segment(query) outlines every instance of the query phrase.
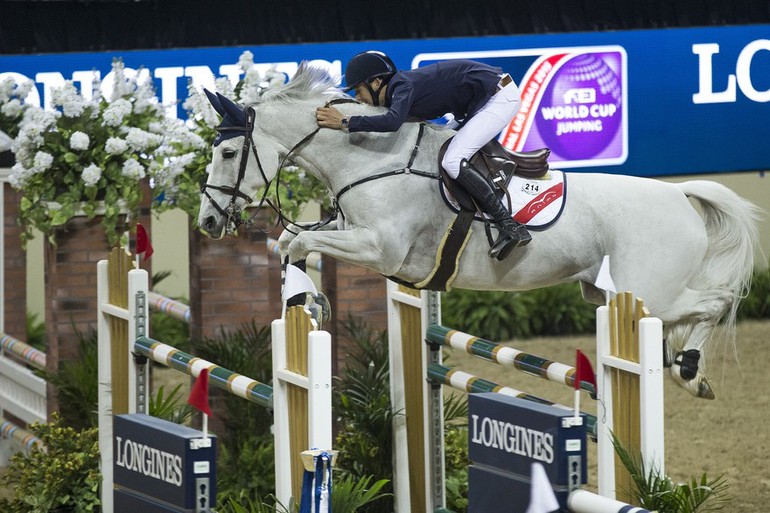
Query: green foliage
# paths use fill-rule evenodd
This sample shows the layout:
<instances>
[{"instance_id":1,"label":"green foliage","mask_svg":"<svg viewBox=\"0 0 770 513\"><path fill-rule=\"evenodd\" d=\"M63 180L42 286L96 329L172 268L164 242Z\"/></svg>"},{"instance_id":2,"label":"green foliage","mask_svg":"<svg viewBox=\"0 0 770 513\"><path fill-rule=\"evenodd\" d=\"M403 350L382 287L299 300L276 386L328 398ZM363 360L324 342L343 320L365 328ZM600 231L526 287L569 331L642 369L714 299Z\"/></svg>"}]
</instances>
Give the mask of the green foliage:
<instances>
[{"instance_id":1,"label":"green foliage","mask_svg":"<svg viewBox=\"0 0 770 513\"><path fill-rule=\"evenodd\" d=\"M381 479L370 485L372 478L371 476L365 476L359 479L349 475L345 475L333 483L332 504L332 511L336 513L355 513L359 511L370 511L365 507L371 505L377 501L382 502L381 499L392 497L390 493L382 492L388 483L386 479Z\"/></svg>"},{"instance_id":2,"label":"green foliage","mask_svg":"<svg viewBox=\"0 0 770 513\"><path fill-rule=\"evenodd\" d=\"M70 508L75 513L95 512L100 510L99 488L101 477L99 470L98 430L94 428L79 430L64 426L57 414L53 414L49 424L33 424L30 430L43 441L45 449L33 448L28 455L19 452L11 458L10 465L3 484L12 491L12 498L0 500L0 511L7 513L47 513L58 508Z\"/></svg>"},{"instance_id":3,"label":"green foliage","mask_svg":"<svg viewBox=\"0 0 770 513\"><path fill-rule=\"evenodd\" d=\"M236 496L229 496L219 501L221 505L216 510L217 513L294 513L297 509L293 499L288 507L281 504L275 500L274 496L268 496L268 502L260 498L251 498L247 493L242 493Z\"/></svg>"},{"instance_id":4,"label":"green foliage","mask_svg":"<svg viewBox=\"0 0 770 513\"><path fill-rule=\"evenodd\" d=\"M632 496L637 498L643 508L664 513L703 513L722 510L731 499L726 493L729 483L722 475L710 480L705 473L699 479L694 477L685 483L675 484L666 475L661 475L657 468L645 469L641 454L631 454L612 433L612 441L616 452L619 458L632 477L634 489L630 491Z\"/></svg>"},{"instance_id":5,"label":"green foliage","mask_svg":"<svg viewBox=\"0 0 770 513\"><path fill-rule=\"evenodd\" d=\"M392 429L393 415L390 400L387 332L376 334L363 323L350 317L343 327L348 337L357 344L357 352L351 355L334 387L334 410L340 420L340 431L335 444L340 451L337 467L341 472L349 474L351 478L362 479L370 475L375 479L391 479L393 473L392 462ZM383 499L367 506L362 510L368 513L388 512L393 510L392 496L386 495ZM384 492L390 494L391 490L389 485L383 485Z\"/></svg>"},{"instance_id":6,"label":"green foliage","mask_svg":"<svg viewBox=\"0 0 770 513\"><path fill-rule=\"evenodd\" d=\"M26 343L31 346L45 353L47 344L45 323L39 320L38 315L27 313L26 318L26 330L27 338Z\"/></svg>"},{"instance_id":7,"label":"green foliage","mask_svg":"<svg viewBox=\"0 0 770 513\"><path fill-rule=\"evenodd\" d=\"M224 433L220 434L220 455L218 467L218 486L221 491L231 496L241 492L243 497L248 497L254 500L274 491L274 458L271 428L272 417L264 408L233 395L212 389L212 397L224 405ZM271 383L272 377L271 337L269 327L258 327L253 321L232 332L221 331L220 336L194 343L197 355L228 369L264 383ZM259 469L253 472L244 472L244 469Z\"/></svg>"},{"instance_id":8,"label":"green foliage","mask_svg":"<svg viewBox=\"0 0 770 513\"><path fill-rule=\"evenodd\" d=\"M274 447L272 435L240 433L242 438L239 451L235 452L231 448L234 444L225 442L221 445L218 460L218 469L217 482L218 492L221 497L237 497L241 500L247 498L255 502L262 497L274 492L275 486L274 455Z\"/></svg>"},{"instance_id":9,"label":"green foliage","mask_svg":"<svg viewBox=\"0 0 770 513\"><path fill-rule=\"evenodd\" d=\"M40 371L44 379L56 387L62 424L80 430L98 426L97 406L98 402L98 338L96 332L91 331L87 337L77 331L79 346L78 358L61 362L58 372Z\"/></svg>"},{"instance_id":10,"label":"green foliage","mask_svg":"<svg viewBox=\"0 0 770 513\"><path fill-rule=\"evenodd\" d=\"M348 475L338 478L335 474L332 493L332 510L336 513L356 513L366 506L389 495L380 491L388 484L387 480L380 480L371 484L372 476L366 476L358 480ZM223 505L216 509L218 513L293 513L299 510L297 502L293 498L288 506L281 504L270 494L267 499L255 498L246 493L242 493L225 497L219 502Z\"/></svg>"},{"instance_id":11,"label":"green foliage","mask_svg":"<svg viewBox=\"0 0 770 513\"><path fill-rule=\"evenodd\" d=\"M770 318L770 263L762 269L755 269L753 275L751 288L747 296L740 304L738 314L739 318L744 319L761 319Z\"/></svg>"},{"instance_id":12,"label":"green foliage","mask_svg":"<svg viewBox=\"0 0 770 513\"><path fill-rule=\"evenodd\" d=\"M536 336L552 336L589 333L595 328L595 306L584 301L578 286L573 283L524 292L481 292L456 289L442 296L442 318L444 324L459 330L483 336L493 340L509 340L515 338L526 338Z\"/></svg>"},{"instance_id":13,"label":"green foliage","mask_svg":"<svg viewBox=\"0 0 770 513\"><path fill-rule=\"evenodd\" d=\"M156 417L178 424L187 424L193 416L193 407L187 403L185 395L180 392L181 384L178 384L166 397L164 387L160 386L154 395L151 395L149 399L149 415Z\"/></svg>"},{"instance_id":14,"label":"green foliage","mask_svg":"<svg viewBox=\"0 0 770 513\"><path fill-rule=\"evenodd\" d=\"M459 426L445 423L444 438L446 507L456 513L464 513L468 506L468 430L467 425Z\"/></svg>"},{"instance_id":15,"label":"green foliage","mask_svg":"<svg viewBox=\"0 0 770 513\"><path fill-rule=\"evenodd\" d=\"M468 501L468 430L467 426L468 414L468 403L466 394L452 393L444 396L444 439L446 507L456 513L463 513L467 511Z\"/></svg>"}]
</instances>

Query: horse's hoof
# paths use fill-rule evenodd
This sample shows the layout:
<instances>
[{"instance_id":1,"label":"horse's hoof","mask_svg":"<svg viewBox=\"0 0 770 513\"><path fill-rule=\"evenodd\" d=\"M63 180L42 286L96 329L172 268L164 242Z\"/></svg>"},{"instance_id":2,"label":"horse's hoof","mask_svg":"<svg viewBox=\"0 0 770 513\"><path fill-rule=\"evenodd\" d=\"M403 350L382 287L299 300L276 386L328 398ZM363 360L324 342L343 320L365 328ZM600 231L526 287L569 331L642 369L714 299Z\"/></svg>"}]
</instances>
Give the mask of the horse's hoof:
<instances>
[{"instance_id":1,"label":"horse's hoof","mask_svg":"<svg viewBox=\"0 0 770 513\"><path fill-rule=\"evenodd\" d=\"M712 387L706 376L698 372L694 378L687 380L682 377L682 368L678 363L674 363L671 367L671 373L672 377L676 383L695 397L699 398L712 400L716 397Z\"/></svg>"},{"instance_id":2,"label":"horse's hoof","mask_svg":"<svg viewBox=\"0 0 770 513\"><path fill-rule=\"evenodd\" d=\"M305 305L305 308L310 311L311 315L316 321L319 327L320 327L327 323L331 320L331 310L330 303L327 297L324 293L320 292L317 294L307 294Z\"/></svg>"}]
</instances>

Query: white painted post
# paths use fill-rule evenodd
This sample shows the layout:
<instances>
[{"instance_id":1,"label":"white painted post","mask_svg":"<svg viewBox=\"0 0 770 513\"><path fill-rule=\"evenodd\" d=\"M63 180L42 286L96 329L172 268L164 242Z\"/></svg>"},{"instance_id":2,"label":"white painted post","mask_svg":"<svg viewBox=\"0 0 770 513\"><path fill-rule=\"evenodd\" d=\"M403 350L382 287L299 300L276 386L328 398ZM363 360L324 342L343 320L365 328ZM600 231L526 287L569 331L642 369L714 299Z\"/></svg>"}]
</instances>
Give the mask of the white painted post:
<instances>
[{"instance_id":1,"label":"white painted post","mask_svg":"<svg viewBox=\"0 0 770 513\"><path fill-rule=\"evenodd\" d=\"M663 357L663 334L662 321L657 318L644 318L639 321L640 357L641 370L640 374L641 438L641 450L646 472L653 469L661 475L665 475L665 440L664 417L664 380Z\"/></svg>"},{"instance_id":2,"label":"white painted post","mask_svg":"<svg viewBox=\"0 0 770 513\"><path fill-rule=\"evenodd\" d=\"M596 324L597 346L596 350L597 370L597 453L598 479L598 494L604 497L615 499L615 470L614 449L610 435L613 425L612 388L611 367L606 365L602 355L610 355L610 339L609 308L605 306L597 307Z\"/></svg>"},{"instance_id":3,"label":"white painted post","mask_svg":"<svg viewBox=\"0 0 770 513\"><path fill-rule=\"evenodd\" d=\"M275 494L278 502L288 505L292 495L290 441L288 436L289 430L289 419L287 389L286 383L279 379L275 379L277 370L285 369L287 365L286 356L286 332L285 319L276 319L271 323L272 337L272 358L274 378L273 383L273 421L275 472Z\"/></svg>"},{"instance_id":4,"label":"white painted post","mask_svg":"<svg viewBox=\"0 0 770 513\"><path fill-rule=\"evenodd\" d=\"M597 431L598 489L599 495L612 499L616 498L614 447L611 440L610 433L613 428L612 377L612 369L619 369L640 375L640 423L642 459L646 470L656 469L662 476L665 470L664 401L662 323L660 319L650 317L639 320L639 364L610 356L610 338L609 311L607 305L597 308L597 382L598 408L604 408L604 412L597 412Z\"/></svg>"},{"instance_id":5,"label":"white painted post","mask_svg":"<svg viewBox=\"0 0 770 513\"><path fill-rule=\"evenodd\" d=\"M422 381L424 433L425 490L424 495L428 504L426 509L430 511L437 507L443 507L445 500L444 479L436 475L443 476L444 463L443 436L435 437L431 436L431 420L433 415L443 419L443 402L439 399L431 412L430 384L427 380L427 363L430 357L428 346L424 343L428 326L431 322L440 323L440 299L435 296L436 307L435 318L431 318L429 294L436 294L422 290L419 297L406 294L399 290L397 283L387 280L387 297L390 377L391 385L391 406L394 412L401 412L394 416L393 427L394 469L393 476L394 504L396 513L421 513L411 511L410 492L409 460L410 452L408 445L406 416L403 412L406 408L405 378L403 363L404 357L401 345L402 337L400 309L404 305L420 309L421 319L421 367L426 374ZM435 465L440 468L432 468L435 454L440 461ZM434 485L441 489L434 494ZM442 430L444 425L439 425L437 429ZM440 364L440 350L438 356Z\"/></svg>"},{"instance_id":6,"label":"white painted post","mask_svg":"<svg viewBox=\"0 0 770 513\"><path fill-rule=\"evenodd\" d=\"M308 337L308 402L309 408L308 417L309 449L331 450L333 446L332 429L332 381L331 370L332 366L331 347L331 335L325 331L312 331Z\"/></svg>"},{"instance_id":7,"label":"white painted post","mask_svg":"<svg viewBox=\"0 0 770 513\"><path fill-rule=\"evenodd\" d=\"M129 390L129 413L135 413L137 401L135 386L136 382L136 373L131 354L136 336L137 315L136 306L136 294L142 292L147 296L148 284L148 276L146 270L136 269L129 271L128 309L119 308L109 303L109 264L107 260L102 260L97 263L97 321L98 343L98 408L99 444L101 459L101 470L103 478L101 496L103 513L112 513L114 508L113 499L114 478L113 473L113 436L111 354L112 346L109 317L116 317L126 320L128 324ZM148 391L145 386L144 404L147 404Z\"/></svg>"},{"instance_id":8,"label":"white painted post","mask_svg":"<svg viewBox=\"0 0 770 513\"><path fill-rule=\"evenodd\" d=\"M113 449L112 442L113 436L112 415L111 371L111 341L108 317L102 310L102 305L108 302L109 298L108 281L108 260L102 260L97 263L97 298L98 310L97 321L98 343L98 421L99 433L98 437L101 461L102 485L101 493L102 511L106 513L114 513L113 496L114 479L113 474Z\"/></svg>"}]
</instances>

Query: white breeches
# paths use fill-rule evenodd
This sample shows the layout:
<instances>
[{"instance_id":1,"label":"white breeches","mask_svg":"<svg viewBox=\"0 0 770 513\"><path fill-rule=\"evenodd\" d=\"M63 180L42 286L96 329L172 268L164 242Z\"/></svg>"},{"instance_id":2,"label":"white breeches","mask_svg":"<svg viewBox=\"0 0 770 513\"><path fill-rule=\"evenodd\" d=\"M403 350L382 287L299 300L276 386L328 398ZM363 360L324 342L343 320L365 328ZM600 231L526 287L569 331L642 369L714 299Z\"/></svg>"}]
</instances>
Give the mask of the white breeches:
<instances>
[{"instance_id":1,"label":"white breeches","mask_svg":"<svg viewBox=\"0 0 770 513\"><path fill-rule=\"evenodd\" d=\"M520 107L520 94L516 82L512 82L492 96L489 100L457 133L449 145L442 161L442 166L454 180L458 177L461 159L468 159L485 144L498 135L508 124L512 120Z\"/></svg>"}]
</instances>

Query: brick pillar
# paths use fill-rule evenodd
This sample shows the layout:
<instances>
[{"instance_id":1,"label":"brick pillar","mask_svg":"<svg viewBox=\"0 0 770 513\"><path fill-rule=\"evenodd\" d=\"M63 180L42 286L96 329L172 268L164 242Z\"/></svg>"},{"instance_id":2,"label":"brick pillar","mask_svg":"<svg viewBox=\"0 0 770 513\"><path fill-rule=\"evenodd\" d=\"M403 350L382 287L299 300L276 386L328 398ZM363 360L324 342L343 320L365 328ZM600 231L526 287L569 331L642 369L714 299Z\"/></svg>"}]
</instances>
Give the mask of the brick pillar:
<instances>
[{"instance_id":1,"label":"brick pillar","mask_svg":"<svg viewBox=\"0 0 770 513\"><path fill-rule=\"evenodd\" d=\"M27 340L26 325L26 252L22 249L20 237L21 230L16 221L21 194L12 189L7 183L3 183L4 233L3 247L4 263L4 332L23 341Z\"/></svg>"},{"instance_id":2,"label":"brick pillar","mask_svg":"<svg viewBox=\"0 0 770 513\"><path fill-rule=\"evenodd\" d=\"M92 330L97 331L97 290L96 263L106 257L110 249L99 217L89 220L85 217L75 217L56 233L56 247L46 240L44 244L45 276L47 355L48 372L57 372L62 362L76 358L79 348L78 331L87 337ZM49 384L49 413L58 410L58 402L55 398L55 391Z\"/></svg>"},{"instance_id":3,"label":"brick pillar","mask_svg":"<svg viewBox=\"0 0 770 513\"><path fill-rule=\"evenodd\" d=\"M329 299L334 320L326 329L332 334L332 356L333 374L338 375L346 360L347 355L354 349L354 343L345 336L340 324L347 322L349 316L363 320L372 330L381 331L387 328L386 278L379 274L363 267L336 260L323 256L322 289Z\"/></svg>"},{"instance_id":4,"label":"brick pillar","mask_svg":"<svg viewBox=\"0 0 770 513\"><path fill-rule=\"evenodd\" d=\"M270 298L270 273L275 271L275 265L271 268L267 258L266 235L256 230L242 230L240 235L217 240L210 239L196 230L190 232L190 294L191 316L190 332L193 340L218 336L222 327L227 331L233 331L254 320L258 326L269 326L272 321L280 316L281 303Z\"/></svg>"},{"instance_id":5,"label":"brick pillar","mask_svg":"<svg viewBox=\"0 0 770 513\"><path fill-rule=\"evenodd\" d=\"M45 309L47 348L47 370L54 373L61 367L61 363L78 357L79 345L78 331L86 338L97 331L97 262L107 258L111 248L108 242L99 215L90 220L83 216L72 219L55 232L55 247L46 238L44 246L45 288ZM145 206L141 208L138 221L146 227L150 226L149 209L149 195L145 192ZM58 411L59 405L54 388L48 384L48 412ZM149 261L141 264L151 275L151 266ZM132 248L135 237L131 234Z\"/></svg>"},{"instance_id":6,"label":"brick pillar","mask_svg":"<svg viewBox=\"0 0 770 513\"><path fill-rule=\"evenodd\" d=\"M190 303L191 311L190 334L193 343L204 338L218 338L222 331L232 332L253 321L260 327L267 326L281 314L280 286L280 259L268 257L266 242L267 236L257 230L242 230L239 236L229 236L220 240L210 239L196 230L190 231L189 257L190 261ZM212 388L210 398L213 415L209 421L210 430L221 435L225 433L226 416L225 393Z\"/></svg>"}]
</instances>

